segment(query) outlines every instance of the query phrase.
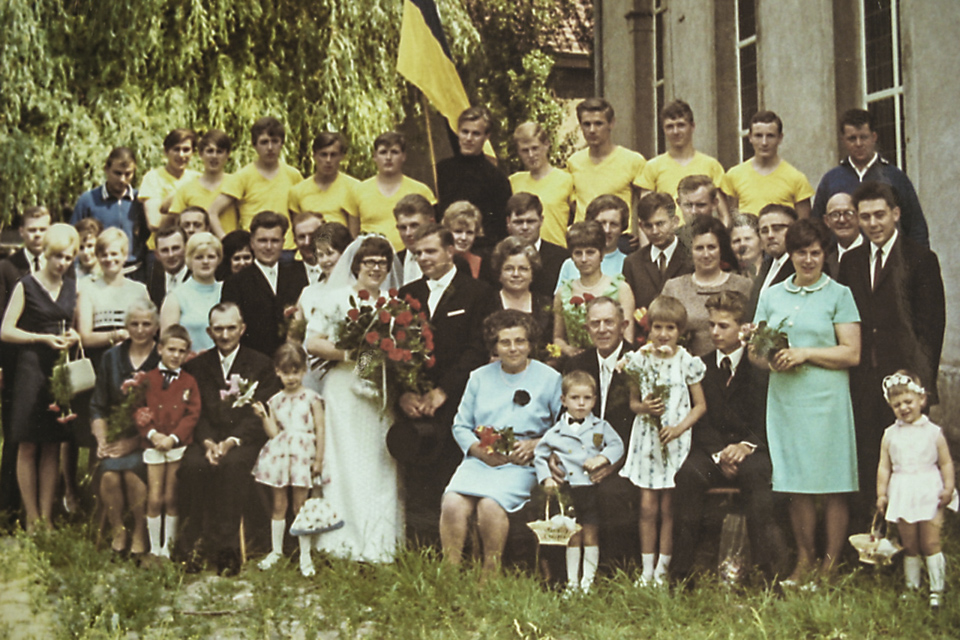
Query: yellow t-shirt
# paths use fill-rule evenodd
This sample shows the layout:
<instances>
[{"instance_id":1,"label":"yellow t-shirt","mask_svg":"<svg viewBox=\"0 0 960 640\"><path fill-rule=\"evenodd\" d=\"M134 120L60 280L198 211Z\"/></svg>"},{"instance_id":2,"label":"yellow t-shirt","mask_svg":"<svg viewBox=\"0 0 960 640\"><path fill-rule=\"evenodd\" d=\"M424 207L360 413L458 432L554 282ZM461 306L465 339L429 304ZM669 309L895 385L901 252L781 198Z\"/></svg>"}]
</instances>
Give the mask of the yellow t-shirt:
<instances>
[{"instance_id":1,"label":"yellow t-shirt","mask_svg":"<svg viewBox=\"0 0 960 640\"><path fill-rule=\"evenodd\" d=\"M230 174L225 174L219 187L213 191L209 190L201 184L199 177L184 184L177 190L170 208L170 214L178 214L190 207L200 207L208 211L216 198L222 191L223 182L229 178ZM238 228L238 213L236 207L232 205L221 212L220 221L224 233L228 233Z\"/></svg>"},{"instance_id":2,"label":"yellow t-shirt","mask_svg":"<svg viewBox=\"0 0 960 640\"><path fill-rule=\"evenodd\" d=\"M638 186L639 178L646 163L642 155L618 145L601 163L595 164L589 156L589 149L584 149L571 155L567 162L567 169L572 176L577 207L575 218L575 222L584 221L586 208L593 199L601 195L610 194L618 196L625 201L631 209L629 232L633 232L632 197L632 186Z\"/></svg>"},{"instance_id":3,"label":"yellow t-shirt","mask_svg":"<svg viewBox=\"0 0 960 640\"><path fill-rule=\"evenodd\" d=\"M183 185L200 175L196 170L185 169L180 178L176 178L163 166L148 171L144 176L141 182L137 198L142 202L155 198L164 199L173 194ZM151 250L155 249L155 235L151 233L146 246Z\"/></svg>"},{"instance_id":4,"label":"yellow t-shirt","mask_svg":"<svg viewBox=\"0 0 960 640\"><path fill-rule=\"evenodd\" d=\"M294 168L281 161L277 175L272 179L265 179L253 162L223 180L221 192L238 200L240 229L249 229L253 216L262 211L270 211L288 215L288 199L290 189L303 180L302 175ZM289 226L284 241L284 249L292 250L296 248L293 237L292 230Z\"/></svg>"},{"instance_id":5,"label":"yellow t-shirt","mask_svg":"<svg viewBox=\"0 0 960 640\"><path fill-rule=\"evenodd\" d=\"M379 233L385 236L391 243L396 251L402 250L404 246L397 230L393 210L399 200L408 194L419 194L435 205L437 201L433 193L428 186L404 175L400 188L392 196L384 196L378 189L376 175L359 183L354 192L356 200L361 233Z\"/></svg>"},{"instance_id":6,"label":"yellow t-shirt","mask_svg":"<svg viewBox=\"0 0 960 640\"><path fill-rule=\"evenodd\" d=\"M527 192L538 196L543 206L543 224L540 232L541 238L551 243L566 247L566 234L571 202L573 202L573 179L570 174L558 169L553 169L539 180L533 179L528 171L514 173L509 179L513 193Z\"/></svg>"},{"instance_id":7,"label":"yellow t-shirt","mask_svg":"<svg viewBox=\"0 0 960 640\"><path fill-rule=\"evenodd\" d=\"M712 179L715 186L720 188L724 173L722 165L715 159L699 152L695 152L694 156L687 165L682 165L667 153L661 154L647 162L640 177L639 187L645 190L666 193L672 196L676 202L678 196L678 185L683 178L693 175L706 175ZM684 218L681 214L677 219L681 227L684 223Z\"/></svg>"},{"instance_id":8,"label":"yellow t-shirt","mask_svg":"<svg viewBox=\"0 0 960 640\"><path fill-rule=\"evenodd\" d=\"M738 211L758 214L763 207L772 203L795 207L797 203L810 198L814 195L814 190L804 174L782 159L776 169L768 175L761 175L753 167L751 158L729 170L724 177L721 187L722 191L729 196L738 198Z\"/></svg>"},{"instance_id":9,"label":"yellow t-shirt","mask_svg":"<svg viewBox=\"0 0 960 640\"><path fill-rule=\"evenodd\" d=\"M325 190L321 190L312 176L305 179L290 190L288 201L288 209L293 214L308 212L318 213L322 215L325 222L336 222L347 226L347 216L357 217L357 206L354 191L359 182L356 178L340 172L330 186Z\"/></svg>"}]
</instances>

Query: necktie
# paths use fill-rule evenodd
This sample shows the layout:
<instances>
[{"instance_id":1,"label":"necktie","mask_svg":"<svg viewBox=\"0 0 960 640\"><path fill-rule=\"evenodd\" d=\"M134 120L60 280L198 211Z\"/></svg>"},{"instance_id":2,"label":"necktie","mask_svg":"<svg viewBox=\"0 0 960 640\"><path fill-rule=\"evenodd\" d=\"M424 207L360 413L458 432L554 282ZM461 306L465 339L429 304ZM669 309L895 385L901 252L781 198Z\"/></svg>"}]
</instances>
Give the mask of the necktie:
<instances>
[{"instance_id":1,"label":"necktie","mask_svg":"<svg viewBox=\"0 0 960 640\"><path fill-rule=\"evenodd\" d=\"M658 259L658 266L661 277L664 277L666 272L667 264L665 253L661 252Z\"/></svg>"},{"instance_id":2,"label":"necktie","mask_svg":"<svg viewBox=\"0 0 960 640\"><path fill-rule=\"evenodd\" d=\"M720 367L723 375L724 384L728 387L732 376L732 364L730 358L725 356L721 361Z\"/></svg>"},{"instance_id":3,"label":"necktie","mask_svg":"<svg viewBox=\"0 0 960 640\"><path fill-rule=\"evenodd\" d=\"M584 418L578 419L572 419L574 418L568 416L568 423L571 425L579 424L583 424L584 420Z\"/></svg>"},{"instance_id":4,"label":"necktie","mask_svg":"<svg viewBox=\"0 0 960 640\"><path fill-rule=\"evenodd\" d=\"M33 257L34 273L36 273L40 271L39 255L34 255Z\"/></svg>"},{"instance_id":5,"label":"necktie","mask_svg":"<svg viewBox=\"0 0 960 640\"><path fill-rule=\"evenodd\" d=\"M883 263L882 261L883 255L883 249L881 248L876 252L875 257L874 271L873 278L872 289L875 291L879 283L879 278Z\"/></svg>"},{"instance_id":6,"label":"necktie","mask_svg":"<svg viewBox=\"0 0 960 640\"><path fill-rule=\"evenodd\" d=\"M169 370L163 369L162 368L161 372L163 376L163 389L166 390L169 386L172 381L177 378L177 372Z\"/></svg>"}]
</instances>

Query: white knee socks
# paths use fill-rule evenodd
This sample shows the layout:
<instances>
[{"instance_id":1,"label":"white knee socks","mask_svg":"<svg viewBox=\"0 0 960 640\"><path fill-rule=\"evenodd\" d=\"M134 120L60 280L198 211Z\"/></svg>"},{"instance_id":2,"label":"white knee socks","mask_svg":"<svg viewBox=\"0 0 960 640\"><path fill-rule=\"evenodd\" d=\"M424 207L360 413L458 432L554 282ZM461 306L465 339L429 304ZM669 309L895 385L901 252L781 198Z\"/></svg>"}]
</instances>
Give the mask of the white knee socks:
<instances>
[{"instance_id":1,"label":"white knee socks","mask_svg":"<svg viewBox=\"0 0 960 640\"><path fill-rule=\"evenodd\" d=\"M159 554L161 547L161 519L160 515L155 517L147 517L146 520L150 545L150 553L155 555Z\"/></svg>"},{"instance_id":2,"label":"white knee socks","mask_svg":"<svg viewBox=\"0 0 960 640\"><path fill-rule=\"evenodd\" d=\"M905 556L903 566L904 567L905 581L907 588L911 590L917 590L920 586L922 561L920 556Z\"/></svg>"},{"instance_id":3,"label":"white knee socks","mask_svg":"<svg viewBox=\"0 0 960 640\"><path fill-rule=\"evenodd\" d=\"M648 582L653 579L656 563L656 554L641 554L641 562L642 566L641 581Z\"/></svg>"},{"instance_id":4,"label":"white knee socks","mask_svg":"<svg viewBox=\"0 0 960 640\"><path fill-rule=\"evenodd\" d=\"M660 554L657 563L653 576L655 583L659 584L663 582L667 576L669 564L672 556L670 555Z\"/></svg>"},{"instance_id":5,"label":"white knee socks","mask_svg":"<svg viewBox=\"0 0 960 640\"><path fill-rule=\"evenodd\" d=\"M163 534L164 542L159 555L169 558L178 525L178 516L168 515L164 515L164 530Z\"/></svg>"},{"instance_id":6,"label":"white knee socks","mask_svg":"<svg viewBox=\"0 0 960 640\"><path fill-rule=\"evenodd\" d=\"M280 520L271 520L271 532L272 552L279 555L282 554L282 547L286 524L285 518Z\"/></svg>"},{"instance_id":7,"label":"white knee socks","mask_svg":"<svg viewBox=\"0 0 960 640\"><path fill-rule=\"evenodd\" d=\"M580 583L579 579L581 555L581 548L578 546L568 546L566 549L566 568L568 581L567 586L568 589L577 589Z\"/></svg>"},{"instance_id":8,"label":"white knee socks","mask_svg":"<svg viewBox=\"0 0 960 640\"><path fill-rule=\"evenodd\" d=\"M599 561L599 546L587 546L583 548L583 576L579 586L584 592L588 592L594 580L596 574Z\"/></svg>"},{"instance_id":9,"label":"white knee socks","mask_svg":"<svg viewBox=\"0 0 960 640\"><path fill-rule=\"evenodd\" d=\"M942 552L926 557L928 576L931 594L936 593L942 593L944 588L945 576L945 558ZM919 557L916 559L919 561Z\"/></svg>"},{"instance_id":10,"label":"white knee socks","mask_svg":"<svg viewBox=\"0 0 960 640\"><path fill-rule=\"evenodd\" d=\"M312 577L315 573L315 569L312 562L311 553L313 542L313 535L302 535L298 537L300 553L299 562L301 574L305 577Z\"/></svg>"}]
</instances>

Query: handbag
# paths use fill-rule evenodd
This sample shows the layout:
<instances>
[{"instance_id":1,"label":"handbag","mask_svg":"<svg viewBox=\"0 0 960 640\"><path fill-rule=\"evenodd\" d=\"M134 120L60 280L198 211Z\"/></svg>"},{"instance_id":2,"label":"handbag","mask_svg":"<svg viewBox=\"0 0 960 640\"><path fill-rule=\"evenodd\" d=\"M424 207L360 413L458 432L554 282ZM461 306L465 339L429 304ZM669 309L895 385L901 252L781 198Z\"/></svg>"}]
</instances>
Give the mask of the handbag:
<instances>
[{"instance_id":1,"label":"handbag","mask_svg":"<svg viewBox=\"0 0 960 640\"><path fill-rule=\"evenodd\" d=\"M78 355L77 359L69 360L68 354L68 361L64 366L70 385L71 397L74 397L81 393L88 391L94 388L96 381L96 376L92 362L85 354L82 344L79 344Z\"/></svg>"},{"instance_id":2,"label":"handbag","mask_svg":"<svg viewBox=\"0 0 960 640\"><path fill-rule=\"evenodd\" d=\"M311 496L305 502L291 525L290 531L291 535L298 536L319 534L338 529L344 526L344 521L338 514L335 508L323 495L323 485L330 481L316 476L313 480L313 486L311 490Z\"/></svg>"}]
</instances>

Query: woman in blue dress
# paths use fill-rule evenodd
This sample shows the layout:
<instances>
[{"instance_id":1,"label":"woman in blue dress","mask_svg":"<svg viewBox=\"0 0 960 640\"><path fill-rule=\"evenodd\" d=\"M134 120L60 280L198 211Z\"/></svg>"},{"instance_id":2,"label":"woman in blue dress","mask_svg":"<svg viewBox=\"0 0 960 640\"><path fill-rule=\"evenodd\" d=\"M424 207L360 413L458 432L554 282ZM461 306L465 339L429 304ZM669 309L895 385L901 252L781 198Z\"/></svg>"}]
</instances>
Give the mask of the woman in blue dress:
<instances>
[{"instance_id":1,"label":"woman in blue dress","mask_svg":"<svg viewBox=\"0 0 960 640\"><path fill-rule=\"evenodd\" d=\"M498 571L509 528L508 514L525 506L537 481L532 463L534 448L544 433L557 421L561 408L561 375L550 367L530 358L532 346L537 340L538 326L531 315L515 310L502 310L491 315L484 321L484 336L488 347L499 360L472 371L453 424L453 436L466 455L445 490L441 507L440 534L445 563L460 565L469 518L475 511L483 550L483 570L486 575ZM474 431L480 426L489 426L499 430L511 427L518 441L509 455L488 451Z\"/></svg>"},{"instance_id":2,"label":"woman in blue dress","mask_svg":"<svg viewBox=\"0 0 960 640\"><path fill-rule=\"evenodd\" d=\"M25 276L14 288L0 328L0 341L19 345L16 368L4 381L13 385L13 405L11 413L11 436L18 444L17 477L26 515L25 528L30 534L39 526L50 527L58 477L60 443L69 439L69 430L58 409L54 411L49 385L49 378L60 351L73 347L81 338L72 325L76 303L76 279L63 277L71 267L79 246L79 235L71 225L54 224L44 233L43 248L46 264L36 273Z\"/></svg>"},{"instance_id":3,"label":"woman in blue dress","mask_svg":"<svg viewBox=\"0 0 960 640\"><path fill-rule=\"evenodd\" d=\"M179 324L185 327L190 335L192 351L199 353L213 347L213 341L207 332L209 310L220 302L222 283L215 280L215 274L223 257L223 250L220 240L208 232L198 232L191 236L186 245L186 264L192 276L166 296L160 314L161 331L174 324Z\"/></svg>"},{"instance_id":4,"label":"woman in blue dress","mask_svg":"<svg viewBox=\"0 0 960 640\"><path fill-rule=\"evenodd\" d=\"M858 490L856 443L847 369L860 363L860 317L851 291L823 274L825 250L830 244L829 231L818 221L801 220L793 224L786 234L786 245L797 274L764 292L760 298L754 321L764 321L787 334L790 347L777 352L768 362L751 353L754 362L771 370L766 417L769 449L773 470L773 490L789 494L791 522L797 546L797 566L788 580L795 582L804 578L815 567L814 534L817 519L816 497L822 497L826 534L825 555L819 568L826 574L832 573L846 539L848 520L847 494Z\"/></svg>"}]
</instances>

